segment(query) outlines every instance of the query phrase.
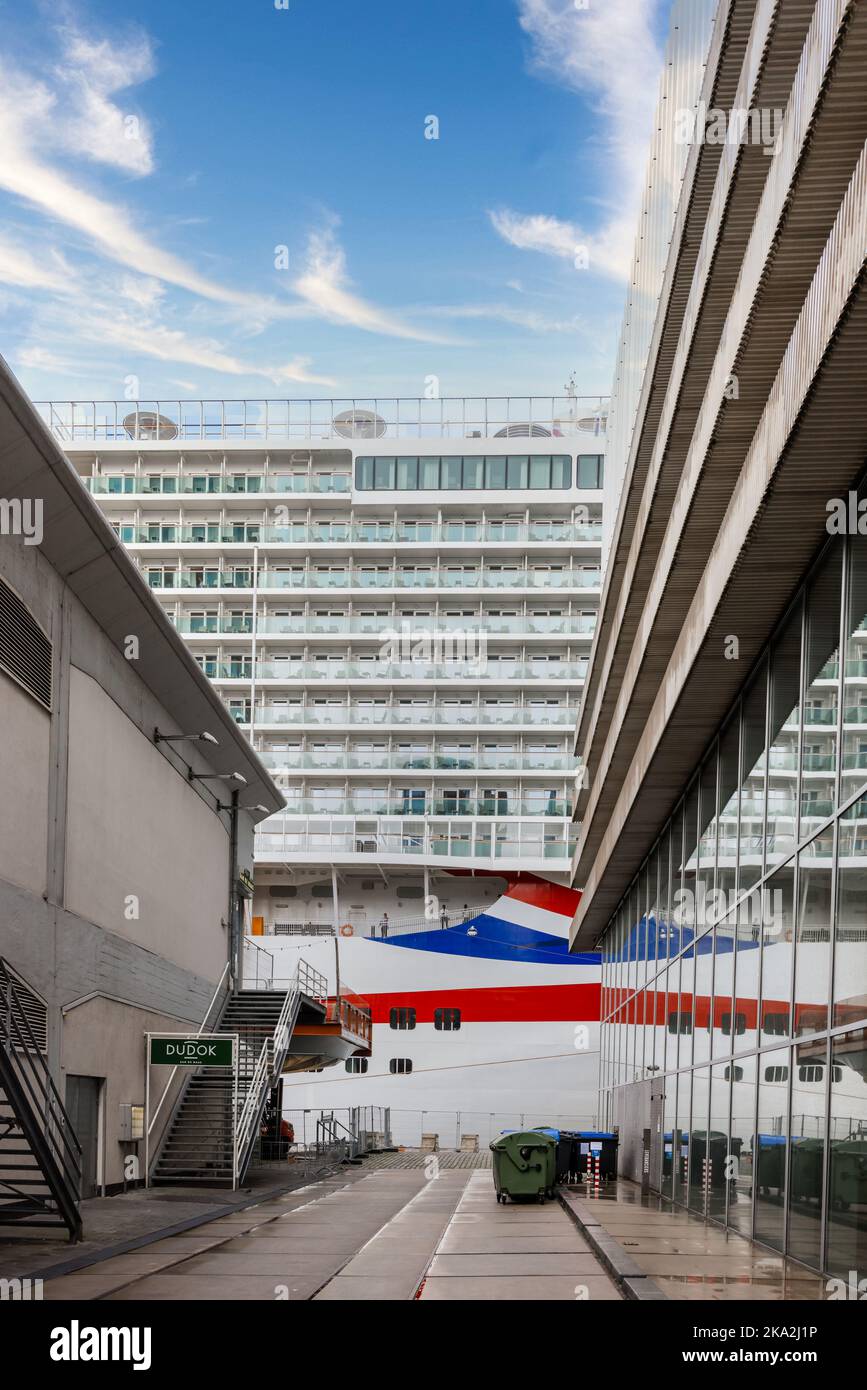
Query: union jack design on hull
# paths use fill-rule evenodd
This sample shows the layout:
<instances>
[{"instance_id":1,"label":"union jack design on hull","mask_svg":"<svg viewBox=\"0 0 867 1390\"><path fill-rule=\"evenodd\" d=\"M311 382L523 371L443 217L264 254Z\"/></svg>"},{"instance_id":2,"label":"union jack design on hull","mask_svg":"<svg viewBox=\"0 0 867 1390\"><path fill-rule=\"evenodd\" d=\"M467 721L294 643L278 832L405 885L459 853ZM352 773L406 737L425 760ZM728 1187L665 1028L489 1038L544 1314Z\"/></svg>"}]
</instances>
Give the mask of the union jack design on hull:
<instances>
[{"instance_id":1,"label":"union jack design on hull","mask_svg":"<svg viewBox=\"0 0 867 1390\"><path fill-rule=\"evenodd\" d=\"M343 936L338 940L340 979L371 1006L373 1026L372 1050L365 1071L348 1074L344 1064L319 1074L299 1073L284 1078L284 1109L335 1110L363 1105L391 1107L394 1142L416 1143L422 1129L435 1129L439 1121L481 1134L515 1123L594 1122L597 1102L601 967L599 953L568 953L568 932L581 894L544 881L521 878L486 910L453 925L371 937ZM336 986L336 955L334 938L297 937L269 940L269 949L276 956L275 975L291 973L281 954L300 952Z\"/></svg>"}]
</instances>

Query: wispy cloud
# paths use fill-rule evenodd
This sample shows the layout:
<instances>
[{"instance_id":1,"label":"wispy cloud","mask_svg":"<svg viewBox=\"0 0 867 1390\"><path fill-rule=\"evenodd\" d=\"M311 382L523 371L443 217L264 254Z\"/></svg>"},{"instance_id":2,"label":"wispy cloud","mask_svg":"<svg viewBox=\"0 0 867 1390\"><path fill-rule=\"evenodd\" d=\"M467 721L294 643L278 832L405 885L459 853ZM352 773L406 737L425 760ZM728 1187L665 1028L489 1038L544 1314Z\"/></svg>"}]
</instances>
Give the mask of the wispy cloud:
<instances>
[{"instance_id":1,"label":"wispy cloud","mask_svg":"<svg viewBox=\"0 0 867 1390\"><path fill-rule=\"evenodd\" d=\"M518 0L519 23L531 41L531 65L536 71L573 90L593 106L601 121L602 162L606 167L606 187L616 189L616 201L610 200L610 212L599 228L591 230L542 213L524 214L504 208L489 213L494 230L515 247L573 260L579 247L588 250L589 270L622 279L628 276L632 258L635 220L644 178L662 60L656 36L656 22L662 0L610 0L578 10L572 0Z\"/></svg>"},{"instance_id":2,"label":"wispy cloud","mask_svg":"<svg viewBox=\"0 0 867 1390\"><path fill-rule=\"evenodd\" d=\"M587 232L575 224L544 214L523 215L508 208L489 211L490 222L501 238L521 250L530 250L573 262L577 268L586 268L620 280L629 273L635 233L635 219L630 216L620 216L610 219L600 232Z\"/></svg>"},{"instance_id":3,"label":"wispy cloud","mask_svg":"<svg viewBox=\"0 0 867 1390\"><path fill-rule=\"evenodd\" d=\"M398 314L378 307L354 294L348 287L345 253L336 238L336 218L331 225L311 235L308 244L305 268L292 287L303 301L320 315L333 322L392 337L432 343L443 343L448 341L429 330L410 325Z\"/></svg>"},{"instance_id":4,"label":"wispy cloud","mask_svg":"<svg viewBox=\"0 0 867 1390\"><path fill-rule=\"evenodd\" d=\"M38 256L16 245L0 241L0 282L29 289L43 289L61 293L68 289L71 271L59 252L48 251Z\"/></svg>"}]
</instances>

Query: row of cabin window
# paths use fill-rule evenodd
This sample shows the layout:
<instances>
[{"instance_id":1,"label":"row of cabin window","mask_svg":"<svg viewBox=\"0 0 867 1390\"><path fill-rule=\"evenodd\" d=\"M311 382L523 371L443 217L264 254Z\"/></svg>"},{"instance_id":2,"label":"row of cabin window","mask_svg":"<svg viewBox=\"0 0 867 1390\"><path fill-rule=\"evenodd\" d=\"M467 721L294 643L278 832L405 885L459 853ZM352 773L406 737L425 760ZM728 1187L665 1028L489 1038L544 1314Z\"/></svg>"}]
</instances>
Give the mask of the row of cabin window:
<instances>
[{"instance_id":1,"label":"row of cabin window","mask_svg":"<svg viewBox=\"0 0 867 1390\"><path fill-rule=\"evenodd\" d=\"M566 489L572 487L573 463L569 455L527 456L375 457L361 457L356 460L356 487L360 490L408 491L425 490L511 490ZM577 482L578 488L598 490L602 488L604 463L602 455L583 455L578 457Z\"/></svg>"},{"instance_id":2,"label":"row of cabin window","mask_svg":"<svg viewBox=\"0 0 867 1390\"><path fill-rule=\"evenodd\" d=\"M766 1034L774 1036L788 1036L790 1027L789 1011L768 1011L762 1017L762 1031ZM689 1034L693 1032L691 1011L671 1012L668 1016L668 1033L673 1034ZM734 1031L737 1036L743 1035L747 1030L746 1014L738 1013L734 1017ZM732 1032L732 1013L724 1012L720 1018L720 1033L727 1036Z\"/></svg>"},{"instance_id":3,"label":"row of cabin window","mask_svg":"<svg viewBox=\"0 0 867 1390\"><path fill-rule=\"evenodd\" d=\"M345 1070L352 1074L363 1074L368 1071L369 1059L365 1057L351 1057L345 1061ZM405 1058L391 1058L389 1064L389 1069L392 1074L407 1074L412 1072L413 1066L411 1059Z\"/></svg>"},{"instance_id":4,"label":"row of cabin window","mask_svg":"<svg viewBox=\"0 0 867 1390\"><path fill-rule=\"evenodd\" d=\"M461 1010L456 1008L436 1008L434 1012L434 1026L436 1031L455 1031L461 1028ZM416 1009L411 1007L398 1007L390 1009L389 1028L396 1030L410 1030L415 1029L417 1022Z\"/></svg>"}]
</instances>

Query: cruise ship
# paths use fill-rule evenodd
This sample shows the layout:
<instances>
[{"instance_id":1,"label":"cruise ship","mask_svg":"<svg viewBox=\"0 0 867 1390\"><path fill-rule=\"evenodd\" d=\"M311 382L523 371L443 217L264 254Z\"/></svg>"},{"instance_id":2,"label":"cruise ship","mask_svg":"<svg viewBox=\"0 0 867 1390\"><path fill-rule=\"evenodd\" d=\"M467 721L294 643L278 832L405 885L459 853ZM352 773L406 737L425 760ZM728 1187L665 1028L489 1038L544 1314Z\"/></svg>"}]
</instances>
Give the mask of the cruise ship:
<instances>
[{"instance_id":1,"label":"cruise ship","mask_svg":"<svg viewBox=\"0 0 867 1390\"><path fill-rule=\"evenodd\" d=\"M284 1083L285 1105L312 1110L370 1104L390 1106L395 1140L416 1138L431 1111L540 1122L562 1117L591 1121L596 1107L600 965L593 952L570 957L566 938L578 897L571 889L576 782L574 731L601 591L602 504L607 400L579 396L394 400L51 402L38 406L72 463L284 794L286 808L257 829L254 894L247 904L248 966L288 975L299 951L327 975L334 994L364 996L374 1010L372 1055L344 1056L322 1074L298 1073Z\"/></svg>"}]
</instances>

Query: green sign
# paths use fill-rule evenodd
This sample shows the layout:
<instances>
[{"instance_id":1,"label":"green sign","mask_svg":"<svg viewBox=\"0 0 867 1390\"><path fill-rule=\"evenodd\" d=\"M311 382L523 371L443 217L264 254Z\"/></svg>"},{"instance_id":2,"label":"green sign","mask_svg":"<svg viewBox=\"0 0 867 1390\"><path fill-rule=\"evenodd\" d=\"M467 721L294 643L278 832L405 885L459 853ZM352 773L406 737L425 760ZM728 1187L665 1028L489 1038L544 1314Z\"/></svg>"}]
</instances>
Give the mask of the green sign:
<instances>
[{"instance_id":1,"label":"green sign","mask_svg":"<svg viewBox=\"0 0 867 1390\"><path fill-rule=\"evenodd\" d=\"M150 1064L155 1065L219 1067L233 1067L233 1038L214 1038L190 1036L186 1037L150 1037Z\"/></svg>"}]
</instances>

